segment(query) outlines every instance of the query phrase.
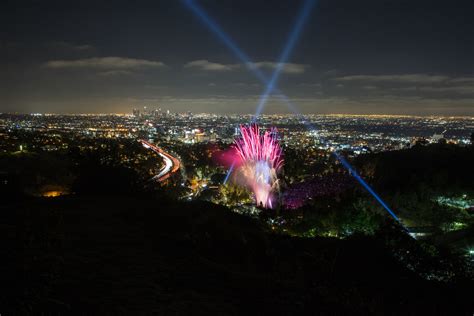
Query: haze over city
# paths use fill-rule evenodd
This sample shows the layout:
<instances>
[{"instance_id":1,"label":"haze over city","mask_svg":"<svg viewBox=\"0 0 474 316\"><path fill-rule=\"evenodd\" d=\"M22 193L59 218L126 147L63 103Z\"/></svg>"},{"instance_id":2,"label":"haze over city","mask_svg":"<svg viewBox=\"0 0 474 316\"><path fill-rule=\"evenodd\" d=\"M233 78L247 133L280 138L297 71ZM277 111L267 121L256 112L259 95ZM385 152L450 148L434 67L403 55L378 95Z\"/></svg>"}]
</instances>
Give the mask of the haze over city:
<instances>
[{"instance_id":1,"label":"haze over city","mask_svg":"<svg viewBox=\"0 0 474 316\"><path fill-rule=\"evenodd\" d=\"M27 113L129 113L131 108L156 105L174 112L253 113L265 87L239 58L180 1L94 2L33 1L19 9L15 1L7 1L1 13L2 36L0 54L0 112ZM365 0L356 2L347 0L335 1L322 0L316 3L300 34L279 78L278 87L303 113L396 114L423 115L474 115L474 75L472 31L474 27L471 1L391 1ZM204 1L200 4L221 28L249 57L253 67L260 69L269 76L276 67L302 2L274 1ZM289 113L287 106L273 92L263 113Z\"/></svg>"}]
</instances>

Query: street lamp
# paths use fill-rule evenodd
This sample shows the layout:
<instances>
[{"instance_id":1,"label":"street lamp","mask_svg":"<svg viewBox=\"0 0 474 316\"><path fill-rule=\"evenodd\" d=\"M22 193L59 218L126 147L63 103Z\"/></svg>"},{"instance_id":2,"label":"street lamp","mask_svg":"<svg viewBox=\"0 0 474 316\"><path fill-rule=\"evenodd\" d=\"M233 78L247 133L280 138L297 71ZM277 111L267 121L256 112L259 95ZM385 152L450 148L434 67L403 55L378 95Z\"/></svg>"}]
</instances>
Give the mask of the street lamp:
<instances>
[{"instance_id":1,"label":"street lamp","mask_svg":"<svg viewBox=\"0 0 474 316\"><path fill-rule=\"evenodd\" d=\"M468 251L468 256L471 261L474 261L474 248L469 248Z\"/></svg>"}]
</instances>

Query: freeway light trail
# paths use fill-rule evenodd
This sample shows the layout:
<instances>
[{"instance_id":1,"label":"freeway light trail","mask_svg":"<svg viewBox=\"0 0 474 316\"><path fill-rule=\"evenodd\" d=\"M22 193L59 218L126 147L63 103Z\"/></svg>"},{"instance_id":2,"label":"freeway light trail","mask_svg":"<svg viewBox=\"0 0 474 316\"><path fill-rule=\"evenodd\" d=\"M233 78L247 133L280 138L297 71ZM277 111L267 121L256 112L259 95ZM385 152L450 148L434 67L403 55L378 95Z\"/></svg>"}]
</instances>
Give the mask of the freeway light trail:
<instances>
[{"instance_id":1,"label":"freeway light trail","mask_svg":"<svg viewBox=\"0 0 474 316\"><path fill-rule=\"evenodd\" d=\"M163 158L165 165L161 168L159 173L151 179L161 182L167 179L180 168L180 164L179 160L155 145L148 142L144 140L140 140L140 141L144 147L152 150Z\"/></svg>"},{"instance_id":2,"label":"freeway light trail","mask_svg":"<svg viewBox=\"0 0 474 316\"><path fill-rule=\"evenodd\" d=\"M165 163L164 167L160 170L159 174L153 177L154 180L158 180L171 171L171 169L173 165L172 160L166 156L164 154L159 152L158 154L162 157Z\"/></svg>"}]
</instances>

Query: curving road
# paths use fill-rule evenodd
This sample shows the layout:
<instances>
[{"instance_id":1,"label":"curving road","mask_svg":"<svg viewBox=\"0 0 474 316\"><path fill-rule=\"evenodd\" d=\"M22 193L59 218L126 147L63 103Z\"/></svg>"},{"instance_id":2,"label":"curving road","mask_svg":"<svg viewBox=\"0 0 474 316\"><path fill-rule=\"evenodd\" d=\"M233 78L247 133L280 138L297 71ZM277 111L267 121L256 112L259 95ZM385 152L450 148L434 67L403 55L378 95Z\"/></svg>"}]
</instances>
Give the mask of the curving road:
<instances>
[{"instance_id":1,"label":"curving road","mask_svg":"<svg viewBox=\"0 0 474 316\"><path fill-rule=\"evenodd\" d=\"M144 140L139 140L144 147L152 150L163 158L165 165L161 169L159 173L152 178L152 179L160 182L164 181L170 177L174 173L179 170L180 166L180 161L176 158L155 145Z\"/></svg>"}]
</instances>

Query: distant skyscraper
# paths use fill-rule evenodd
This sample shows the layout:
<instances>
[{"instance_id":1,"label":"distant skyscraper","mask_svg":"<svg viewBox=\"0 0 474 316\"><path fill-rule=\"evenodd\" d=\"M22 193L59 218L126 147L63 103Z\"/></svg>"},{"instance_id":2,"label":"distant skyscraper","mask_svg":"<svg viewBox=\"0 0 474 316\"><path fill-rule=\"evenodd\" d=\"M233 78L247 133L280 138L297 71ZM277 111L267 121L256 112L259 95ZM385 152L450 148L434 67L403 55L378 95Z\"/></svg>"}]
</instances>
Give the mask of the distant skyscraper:
<instances>
[{"instance_id":1,"label":"distant skyscraper","mask_svg":"<svg viewBox=\"0 0 474 316\"><path fill-rule=\"evenodd\" d=\"M155 109L153 112L153 117L156 118L160 118L161 116L161 109Z\"/></svg>"},{"instance_id":2,"label":"distant skyscraper","mask_svg":"<svg viewBox=\"0 0 474 316\"><path fill-rule=\"evenodd\" d=\"M135 108L134 108L132 112L133 114L133 116L138 117L140 117L140 110Z\"/></svg>"}]
</instances>

